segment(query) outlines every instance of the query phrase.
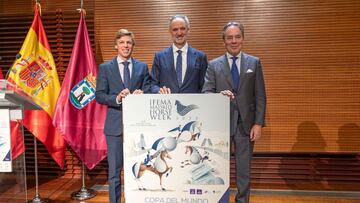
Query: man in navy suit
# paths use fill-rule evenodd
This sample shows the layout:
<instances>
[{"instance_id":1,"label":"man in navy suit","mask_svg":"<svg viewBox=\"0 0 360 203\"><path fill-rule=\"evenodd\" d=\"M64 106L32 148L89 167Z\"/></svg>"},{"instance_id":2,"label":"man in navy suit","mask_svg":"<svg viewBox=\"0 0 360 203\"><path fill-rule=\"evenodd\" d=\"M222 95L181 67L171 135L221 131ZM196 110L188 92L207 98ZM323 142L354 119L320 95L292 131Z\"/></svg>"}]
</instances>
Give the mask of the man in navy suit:
<instances>
[{"instance_id":1,"label":"man in navy suit","mask_svg":"<svg viewBox=\"0 0 360 203\"><path fill-rule=\"evenodd\" d=\"M262 127L265 123L266 98L264 81L260 59L254 56L247 54L242 51L242 47L244 40L244 28L242 24L235 22L230 22L223 27L223 40L227 53L211 61L207 70L203 92L208 93L220 93L230 98L230 131L231 139L235 145L236 176L236 180L238 192L235 198L235 203L248 203L250 192L250 177L251 161L253 150L254 141L260 138Z\"/></svg>"},{"instance_id":2,"label":"man in navy suit","mask_svg":"<svg viewBox=\"0 0 360 203\"><path fill-rule=\"evenodd\" d=\"M151 73L152 83L151 92L164 94L175 93L200 93L204 83L204 78L207 67L207 56L202 52L190 46L187 42L187 37L190 30L190 23L187 17L183 15L176 15L170 18L169 30L173 43L170 47L160 51L155 54Z\"/></svg>"},{"instance_id":3,"label":"man in navy suit","mask_svg":"<svg viewBox=\"0 0 360 203\"><path fill-rule=\"evenodd\" d=\"M122 101L128 94L140 94L144 92L148 92L150 88L150 78L147 65L131 57L132 52L135 45L135 41L133 33L125 29L121 29L116 33L115 40L115 48L118 54L116 57L109 61L100 65L97 79L96 92L96 99L98 103L108 106L107 115L104 127L104 133L106 136L107 148L108 172L109 194L110 203L117 203L121 202L121 170L123 166L123 150L122 133L123 129L122 116Z\"/></svg>"}]
</instances>

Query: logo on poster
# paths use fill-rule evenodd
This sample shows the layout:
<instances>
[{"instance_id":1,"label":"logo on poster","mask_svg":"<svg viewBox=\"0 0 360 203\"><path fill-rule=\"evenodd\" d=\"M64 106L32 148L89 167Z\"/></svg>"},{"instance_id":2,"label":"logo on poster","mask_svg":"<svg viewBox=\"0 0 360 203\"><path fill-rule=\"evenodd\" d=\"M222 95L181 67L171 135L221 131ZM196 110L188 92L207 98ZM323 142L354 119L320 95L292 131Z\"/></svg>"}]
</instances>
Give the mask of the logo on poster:
<instances>
[{"instance_id":1,"label":"logo on poster","mask_svg":"<svg viewBox=\"0 0 360 203\"><path fill-rule=\"evenodd\" d=\"M151 99L150 102L150 118L153 120L171 120L172 105L170 100L162 99Z\"/></svg>"}]
</instances>

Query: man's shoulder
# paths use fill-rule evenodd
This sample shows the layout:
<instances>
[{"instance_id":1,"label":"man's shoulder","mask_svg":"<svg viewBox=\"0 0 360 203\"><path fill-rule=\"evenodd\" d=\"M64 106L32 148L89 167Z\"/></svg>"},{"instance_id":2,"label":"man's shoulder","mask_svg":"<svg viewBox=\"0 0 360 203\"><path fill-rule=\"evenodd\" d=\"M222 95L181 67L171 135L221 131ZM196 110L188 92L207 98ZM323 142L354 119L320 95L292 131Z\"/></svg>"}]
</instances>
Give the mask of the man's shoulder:
<instances>
[{"instance_id":1,"label":"man's shoulder","mask_svg":"<svg viewBox=\"0 0 360 203\"><path fill-rule=\"evenodd\" d=\"M249 60L253 60L257 61L260 60L259 57L245 53L245 52L242 53L244 57L245 58Z\"/></svg>"},{"instance_id":2,"label":"man's shoulder","mask_svg":"<svg viewBox=\"0 0 360 203\"><path fill-rule=\"evenodd\" d=\"M147 71L148 65L146 63L134 58L132 58L134 65L134 67L142 69L146 69Z\"/></svg>"},{"instance_id":3,"label":"man's shoulder","mask_svg":"<svg viewBox=\"0 0 360 203\"><path fill-rule=\"evenodd\" d=\"M155 55L162 56L167 54L165 53L168 53L171 49L172 48L168 47L166 48L165 48L156 52L155 51Z\"/></svg>"},{"instance_id":4,"label":"man's shoulder","mask_svg":"<svg viewBox=\"0 0 360 203\"><path fill-rule=\"evenodd\" d=\"M210 61L209 63L212 64L222 63L223 62L225 58L224 55L220 55L222 56L218 56L218 57L211 60Z\"/></svg>"},{"instance_id":5,"label":"man's shoulder","mask_svg":"<svg viewBox=\"0 0 360 203\"><path fill-rule=\"evenodd\" d=\"M132 59L136 65L148 65L146 63L137 59L133 58Z\"/></svg>"},{"instance_id":6,"label":"man's shoulder","mask_svg":"<svg viewBox=\"0 0 360 203\"><path fill-rule=\"evenodd\" d=\"M116 56L115 58L113 58L110 60L104 62L99 65L101 67L107 67L115 65L114 64L114 60L116 60Z\"/></svg>"},{"instance_id":7,"label":"man's shoulder","mask_svg":"<svg viewBox=\"0 0 360 203\"><path fill-rule=\"evenodd\" d=\"M191 46L189 46L189 50L190 50L198 55L205 56L206 56L205 52L202 51Z\"/></svg>"}]
</instances>

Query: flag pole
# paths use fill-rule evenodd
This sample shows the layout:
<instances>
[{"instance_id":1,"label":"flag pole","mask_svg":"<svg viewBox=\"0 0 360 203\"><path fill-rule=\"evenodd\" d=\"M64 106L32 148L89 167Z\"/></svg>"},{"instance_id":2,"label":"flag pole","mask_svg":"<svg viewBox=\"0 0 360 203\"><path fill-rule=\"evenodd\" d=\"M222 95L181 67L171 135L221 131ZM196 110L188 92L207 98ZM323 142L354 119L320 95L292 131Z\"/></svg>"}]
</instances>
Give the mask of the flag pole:
<instances>
[{"instance_id":1,"label":"flag pole","mask_svg":"<svg viewBox=\"0 0 360 203\"><path fill-rule=\"evenodd\" d=\"M85 165L83 161L82 162L82 185L81 189L71 194L71 198L74 200L84 200L92 198L96 196L96 191L92 189L87 189L85 183ZM85 11L83 8L83 0L81 0L81 4L80 9L77 9L81 15L85 15Z\"/></svg>"},{"instance_id":2,"label":"flag pole","mask_svg":"<svg viewBox=\"0 0 360 203\"><path fill-rule=\"evenodd\" d=\"M82 185L81 189L71 194L71 198L74 200L84 200L92 198L96 196L96 191L92 189L87 189L85 183L85 166L83 161L82 164Z\"/></svg>"},{"instance_id":3,"label":"flag pole","mask_svg":"<svg viewBox=\"0 0 360 203\"><path fill-rule=\"evenodd\" d=\"M35 135L34 138L34 150L35 156L34 154L35 164L35 194L33 199L27 202L28 203L51 203L52 201L50 199L46 198L41 198L40 193L39 195L38 182L38 165L37 148L37 141Z\"/></svg>"},{"instance_id":4,"label":"flag pole","mask_svg":"<svg viewBox=\"0 0 360 203\"><path fill-rule=\"evenodd\" d=\"M39 193L38 173L38 164L37 147L37 139L35 135L34 138L34 152L35 170L35 194L33 199L27 202L28 203L51 203L52 201L50 199L46 198L41 198L40 194ZM40 6L40 3L39 5L38 0L35 1L36 5ZM41 14L41 11L40 12Z\"/></svg>"}]
</instances>

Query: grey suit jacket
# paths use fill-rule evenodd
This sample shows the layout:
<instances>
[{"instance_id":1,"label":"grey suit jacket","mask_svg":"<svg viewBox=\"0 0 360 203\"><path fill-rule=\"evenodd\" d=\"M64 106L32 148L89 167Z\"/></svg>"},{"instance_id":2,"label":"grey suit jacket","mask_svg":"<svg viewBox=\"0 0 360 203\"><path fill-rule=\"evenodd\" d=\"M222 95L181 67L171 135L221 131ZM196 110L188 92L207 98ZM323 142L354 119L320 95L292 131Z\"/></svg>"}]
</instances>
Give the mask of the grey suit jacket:
<instances>
[{"instance_id":1,"label":"grey suit jacket","mask_svg":"<svg viewBox=\"0 0 360 203\"><path fill-rule=\"evenodd\" d=\"M261 63L259 58L247 54L242 52L241 56L240 77L239 89L233 89L233 84L232 77L228 61L225 55L219 57L210 61L205 78L205 83L203 88L203 92L208 93L218 93L224 90L229 90L233 92L236 98L230 102L230 125L231 135L235 134L236 127L240 124L242 125L246 133L249 134L251 128L254 124L265 125L266 99L264 80L263 76Z\"/></svg>"},{"instance_id":2,"label":"grey suit jacket","mask_svg":"<svg viewBox=\"0 0 360 203\"><path fill-rule=\"evenodd\" d=\"M107 105L108 107L106 119L104 127L104 135L114 135L118 136L122 134L123 127L122 120L122 104L117 104L116 99L117 95L125 88L120 74L119 67L117 61L117 56L115 58L107 62L100 65L97 79L96 92L96 101L101 104ZM150 78L148 70L148 66L144 63L132 58L132 65L133 63L129 91L130 89L131 94L135 89L141 89L145 92L149 92L150 88Z\"/></svg>"}]
</instances>

